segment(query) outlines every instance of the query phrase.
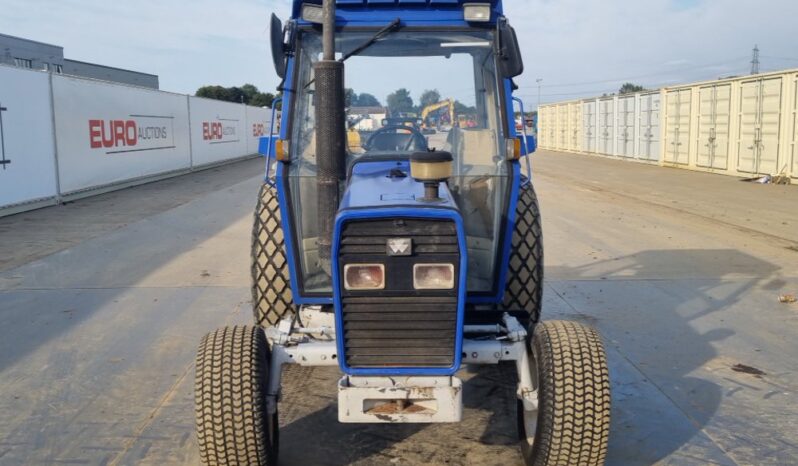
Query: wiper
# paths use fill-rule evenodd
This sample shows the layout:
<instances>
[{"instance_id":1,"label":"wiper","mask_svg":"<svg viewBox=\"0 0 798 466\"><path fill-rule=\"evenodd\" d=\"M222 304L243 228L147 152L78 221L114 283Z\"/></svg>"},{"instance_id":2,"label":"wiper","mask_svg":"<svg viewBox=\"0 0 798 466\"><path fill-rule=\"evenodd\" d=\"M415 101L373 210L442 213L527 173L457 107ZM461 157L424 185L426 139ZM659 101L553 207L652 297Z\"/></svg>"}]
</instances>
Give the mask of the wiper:
<instances>
[{"instance_id":1,"label":"wiper","mask_svg":"<svg viewBox=\"0 0 798 466\"><path fill-rule=\"evenodd\" d=\"M383 28L378 31L370 38L362 44L340 58L338 61L343 62L353 56L357 55L375 43L389 34L397 31L402 28L401 18L397 18ZM305 84L304 88L306 88L315 82L315 77Z\"/></svg>"},{"instance_id":2,"label":"wiper","mask_svg":"<svg viewBox=\"0 0 798 466\"><path fill-rule=\"evenodd\" d=\"M363 51L385 36L402 28L400 17L392 21L392 22L382 29L378 31L369 39L359 46L340 58L338 61L343 62L352 56L356 55Z\"/></svg>"}]
</instances>

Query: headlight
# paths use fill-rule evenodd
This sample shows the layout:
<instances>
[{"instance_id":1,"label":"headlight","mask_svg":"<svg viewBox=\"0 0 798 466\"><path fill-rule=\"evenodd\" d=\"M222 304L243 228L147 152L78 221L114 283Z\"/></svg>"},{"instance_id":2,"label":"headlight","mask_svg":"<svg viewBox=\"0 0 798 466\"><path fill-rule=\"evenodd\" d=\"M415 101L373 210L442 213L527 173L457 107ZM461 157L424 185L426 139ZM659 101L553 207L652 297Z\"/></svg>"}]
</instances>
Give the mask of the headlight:
<instances>
[{"instance_id":1,"label":"headlight","mask_svg":"<svg viewBox=\"0 0 798 466\"><path fill-rule=\"evenodd\" d=\"M344 266L344 287L348 290L360 290L381 289L385 289L385 268L383 264L348 264Z\"/></svg>"},{"instance_id":2,"label":"headlight","mask_svg":"<svg viewBox=\"0 0 798 466\"><path fill-rule=\"evenodd\" d=\"M413 283L415 289L454 289L454 264L415 264L413 268Z\"/></svg>"}]
</instances>

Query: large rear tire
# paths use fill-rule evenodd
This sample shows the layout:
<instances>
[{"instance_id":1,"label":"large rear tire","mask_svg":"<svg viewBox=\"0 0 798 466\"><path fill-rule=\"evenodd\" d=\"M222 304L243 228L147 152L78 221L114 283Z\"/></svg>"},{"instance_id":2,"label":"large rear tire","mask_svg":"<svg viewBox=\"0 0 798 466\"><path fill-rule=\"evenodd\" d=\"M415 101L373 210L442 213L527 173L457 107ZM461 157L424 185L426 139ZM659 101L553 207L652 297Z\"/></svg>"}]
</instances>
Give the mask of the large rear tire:
<instances>
[{"instance_id":1,"label":"large rear tire","mask_svg":"<svg viewBox=\"0 0 798 466\"><path fill-rule=\"evenodd\" d=\"M508 311L522 311L526 314L525 322L531 329L539 321L541 312L543 283L543 250L542 231L540 213L536 194L533 185L529 184L520 189L518 201L516 207L516 221L512 237L511 250L504 297L502 303L498 306L499 310Z\"/></svg>"},{"instance_id":2,"label":"large rear tire","mask_svg":"<svg viewBox=\"0 0 798 466\"><path fill-rule=\"evenodd\" d=\"M275 466L277 462L279 437L277 412L271 415L267 413L266 400L269 372L269 348L262 328L249 326L243 327L221 328L205 336L200 345L196 358L195 407L197 435L201 461L206 466L239 465Z\"/></svg>"},{"instance_id":3,"label":"large rear tire","mask_svg":"<svg viewBox=\"0 0 798 466\"><path fill-rule=\"evenodd\" d=\"M610 383L605 351L601 339L594 329L575 322L557 321L545 321L536 326L530 345L530 368L533 380L537 380L538 410L525 411L522 403L518 402L518 422L522 453L527 466L601 466L605 463L610 423Z\"/></svg>"},{"instance_id":4,"label":"large rear tire","mask_svg":"<svg viewBox=\"0 0 798 466\"><path fill-rule=\"evenodd\" d=\"M254 217L251 253L252 263L251 267L253 311L256 324L263 327L273 326L285 315L294 311L294 307L290 285L290 272L285 247L285 242L276 190L271 186L263 184L260 189Z\"/></svg>"}]
</instances>

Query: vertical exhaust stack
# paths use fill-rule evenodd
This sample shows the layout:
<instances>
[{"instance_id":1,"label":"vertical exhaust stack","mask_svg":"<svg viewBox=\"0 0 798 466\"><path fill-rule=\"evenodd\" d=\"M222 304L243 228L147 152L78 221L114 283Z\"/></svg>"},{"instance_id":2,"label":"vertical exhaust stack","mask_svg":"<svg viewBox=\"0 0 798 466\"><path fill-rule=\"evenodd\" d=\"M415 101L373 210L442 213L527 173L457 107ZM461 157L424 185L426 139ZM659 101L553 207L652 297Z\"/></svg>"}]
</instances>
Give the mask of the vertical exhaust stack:
<instances>
[{"instance_id":1,"label":"vertical exhaust stack","mask_svg":"<svg viewBox=\"0 0 798 466\"><path fill-rule=\"evenodd\" d=\"M319 255L321 268L331 274L331 249L334 220L339 201L339 184L345 177L345 128L344 67L343 63L335 60L335 0L323 0L323 59L314 65L316 100L315 112L316 134L317 178L319 241Z\"/></svg>"}]
</instances>

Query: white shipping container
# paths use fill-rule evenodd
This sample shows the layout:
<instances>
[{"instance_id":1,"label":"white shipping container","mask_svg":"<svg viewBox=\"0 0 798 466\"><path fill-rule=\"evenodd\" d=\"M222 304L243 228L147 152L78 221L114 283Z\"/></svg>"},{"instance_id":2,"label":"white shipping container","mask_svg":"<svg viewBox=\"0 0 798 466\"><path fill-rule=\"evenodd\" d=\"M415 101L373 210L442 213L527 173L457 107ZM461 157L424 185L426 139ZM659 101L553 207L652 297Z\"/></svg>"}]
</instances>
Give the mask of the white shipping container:
<instances>
[{"instance_id":1,"label":"white shipping container","mask_svg":"<svg viewBox=\"0 0 798 466\"><path fill-rule=\"evenodd\" d=\"M61 195L79 191L191 168L187 96L60 75L52 76Z\"/></svg>"},{"instance_id":2,"label":"white shipping container","mask_svg":"<svg viewBox=\"0 0 798 466\"><path fill-rule=\"evenodd\" d=\"M49 77L47 73L33 71L0 65L0 209L13 205L54 198L57 194L55 164L55 152L49 86Z\"/></svg>"}]
</instances>

